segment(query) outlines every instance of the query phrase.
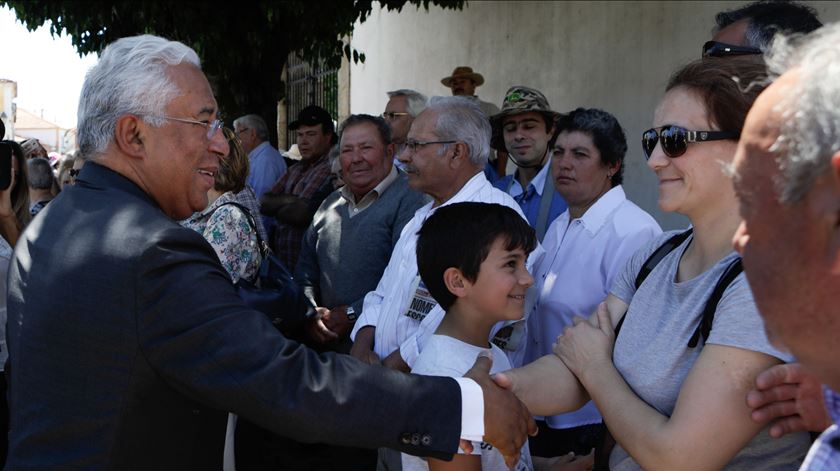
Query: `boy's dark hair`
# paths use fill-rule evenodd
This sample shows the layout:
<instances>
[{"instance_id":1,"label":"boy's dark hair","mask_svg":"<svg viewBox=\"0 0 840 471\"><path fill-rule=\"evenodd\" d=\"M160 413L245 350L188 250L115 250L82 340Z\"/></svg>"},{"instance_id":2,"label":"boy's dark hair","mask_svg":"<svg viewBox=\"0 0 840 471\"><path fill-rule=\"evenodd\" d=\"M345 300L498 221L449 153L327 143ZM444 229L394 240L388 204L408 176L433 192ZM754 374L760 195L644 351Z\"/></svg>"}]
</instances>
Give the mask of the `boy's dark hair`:
<instances>
[{"instance_id":1,"label":"boy's dark hair","mask_svg":"<svg viewBox=\"0 0 840 471\"><path fill-rule=\"evenodd\" d=\"M416 249L418 270L422 280L432 296L444 310L448 310L457 299L446 287L443 277L444 272L451 267L458 268L470 282L474 282L478 277L480 265L487 257L494 242L499 238L503 238L507 250L522 248L526 254L532 251L536 245L536 238L534 230L517 212L510 208L499 204L464 202L441 207L432 216L427 219L419 231Z\"/></svg>"},{"instance_id":2,"label":"boy's dark hair","mask_svg":"<svg viewBox=\"0 0 840 471\"><path fill-rule=\"evenodd\" d=\"M777 32L788 34L793 33L808 33L822 26L814 9L802 3L782 0L760 0L735 9L717 13L715 19L718 31L740 20L749 19L749 23L746 33L747 45L758 48L767 47Z\"/></svg>"}]
</instances>

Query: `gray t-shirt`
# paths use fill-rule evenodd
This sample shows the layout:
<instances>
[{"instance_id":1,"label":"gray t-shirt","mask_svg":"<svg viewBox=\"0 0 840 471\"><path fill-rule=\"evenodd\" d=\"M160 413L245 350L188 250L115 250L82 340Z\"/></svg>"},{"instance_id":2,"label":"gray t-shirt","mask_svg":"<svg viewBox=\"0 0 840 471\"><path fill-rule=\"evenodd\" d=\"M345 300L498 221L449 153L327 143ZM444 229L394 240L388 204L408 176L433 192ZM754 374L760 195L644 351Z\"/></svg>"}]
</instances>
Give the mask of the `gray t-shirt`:
<instances>
[{"instance_id":1,"label":"gray t-shirt","mask_svg":"<svg viewBox=\"0 0 840 471\"><path fill-rule=\"evenodd\" d=\"M672 231L661 235L635 253L610 290L611 294L630 304L614 349L613 359L616 367L628 384L640 398L666 416L672 415L682 385L702 349L702 342L694 349L686 345L699 324L703 309L720 277L737 255L733 251L709 270L690 280L676 282L677 266L693 237L689 238L665 257L651 272L636 292L635 280L643 264L655 250L678 231ZM763 325L745 276L741 272L726 289L717 307L711 332L706 343L735 347L764 353L788 362L793 358L772 347L766 337ZM729 470L796 470L804 458L810 443L808 433L791 434L781 439L770 438L767 426L723 468ZM637 470L642 468L617 444L610 457L610 469L614 471Z\"/></svg>"}]
</instances>

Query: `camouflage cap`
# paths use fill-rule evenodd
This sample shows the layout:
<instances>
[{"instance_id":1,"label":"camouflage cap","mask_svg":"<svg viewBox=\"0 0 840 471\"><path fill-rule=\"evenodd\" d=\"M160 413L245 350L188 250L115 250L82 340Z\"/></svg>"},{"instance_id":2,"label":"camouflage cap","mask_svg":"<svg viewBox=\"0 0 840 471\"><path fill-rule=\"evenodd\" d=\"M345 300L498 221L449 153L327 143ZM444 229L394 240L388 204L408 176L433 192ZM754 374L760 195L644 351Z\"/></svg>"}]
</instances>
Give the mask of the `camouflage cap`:
<instances>
[{"instance_id":1,"label":"camouflage cap","mask_svg":"<svg viewBox=\"0 0 840 471\"><path fill-rule=\"evenodd\" d=\"M555 123L559 120L561 114L550 109L549 103L543 93L535 89L523 86L512 86L507 91L502 103L502 107L500 112L490 117L490 121L493 132L491 140L491 147L497 150L506 150L501 129L504 118L513 115L528 112L536 112L541 113L549 117L549 119Z\"/></svg>"}]
</instances>

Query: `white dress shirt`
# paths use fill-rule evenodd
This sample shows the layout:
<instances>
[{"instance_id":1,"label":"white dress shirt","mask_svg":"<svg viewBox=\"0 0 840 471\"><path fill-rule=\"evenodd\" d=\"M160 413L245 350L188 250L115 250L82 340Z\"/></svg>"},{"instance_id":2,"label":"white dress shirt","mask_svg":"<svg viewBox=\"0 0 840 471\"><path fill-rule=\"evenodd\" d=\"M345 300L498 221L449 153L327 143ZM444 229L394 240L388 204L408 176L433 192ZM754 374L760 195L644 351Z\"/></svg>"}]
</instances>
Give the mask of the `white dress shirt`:
<instances>
[{"instance_id":1,"label":"white dress shirt","mask_svg":"<svg viewBox=\"0 0 840 471\"><path fill-rule=\"evenodd\" d=\"M634 252L662 232L660 227L652 217L626 198L623 188L619 185L611 189L597 200L580 218L570 220L569 210L559 216L548 229L544 241L546 256L534 271L538 297L528 321L528 337L525 356L526 364L544 355L552 354L552 345L565 326L570 325L574 316L588 317L606 297L614 279L622 270ZM548 425L556 430L601 422L601 417L591 402L578 411L545 418Z\"/></svg>"}]
</instances>

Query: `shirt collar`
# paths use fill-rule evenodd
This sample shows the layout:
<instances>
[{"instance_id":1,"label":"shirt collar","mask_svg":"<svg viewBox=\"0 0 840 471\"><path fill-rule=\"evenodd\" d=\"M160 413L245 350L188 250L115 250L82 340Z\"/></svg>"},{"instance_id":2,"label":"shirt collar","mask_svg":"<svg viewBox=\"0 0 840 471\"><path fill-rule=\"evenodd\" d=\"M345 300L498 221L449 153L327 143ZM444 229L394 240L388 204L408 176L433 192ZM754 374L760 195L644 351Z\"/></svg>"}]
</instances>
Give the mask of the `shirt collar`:
<instances>
[{"instance_id":1,"label":"shirt collar","mask_svg":"<svg viewBox=\"0 0 840 471\"><path fill-rule=\"evenodd\" d=\"M422 214L423 221L435 210L441 207L456 203L468 201L473 201L473 196L484 187L488 186L492 187L483 172L484 171L480 171L464 184L458 192L449 199L437 207L433 207L434 201L428 203L417 211L417 214Z\"/></svg>"},{"instance_id":2,"label":"shirt collar","mask_svg":"<svg viewBox=\"0 0 840 471\"><path fill-rule=\"evenodd\" d=\"M250 157L255 155L263 151L266 147L270 146L270 145L269 141L263 141L253 149L251 151L248 155Z\"/></svg>"},{"instance_id":3,"label":"shirt collar","mask_svg":"<svg viewBox=\"0 0 840 471\"><path fill-rule=\"evenodd\" d=\"M832 420L836 424L840 424L840 394L839 394L826 386L823 386L824 397L825 401L826 407Z\"/></svg>"},{"instance_id":4,"label":"shirt collar","mask_svg":"<svg viewBox=\"0 0 840 471\"><path fill-rule=\"evenodd\" d=\"M621 185L612 188L598 199L592 206L588 208L584 214L579 218L589 233L593 234L597 233L607 220L609 215L620 205L626 200L626 196Z\"/></svg>"},{"instance_id":5,"label":"shirt collar","mask_svg":"<svg viewBox=\"0 0 840 471\"><path fill-rule=\"evenodd\" d=\"M529 187L533 186L538 195L542 196L545 185L545 181L550 171L550 159L546 159L546 162L541 169L529 183ZM514 183L511 187L510 195L515 197L523 193L525 190L521 185L514 174L512 177ZM517 168L516 173L520 172Z\"/></svg>"},{"instance_id":6,"label":"shirt collar","mask_svg":"<svg viewBox=\"0 0 840 471\"><path fill-rule=\"evenodd\" d=\"M397 178L398 174L396 167L392 166L388 175L378 184L371 190L361 198L359 200L360 203L371 195L375 193L377 200ZM341 187L340 192L341 196L347 201L352 204L356 204L355 196L346 185Z\"/></svg>"}]
</instances>

